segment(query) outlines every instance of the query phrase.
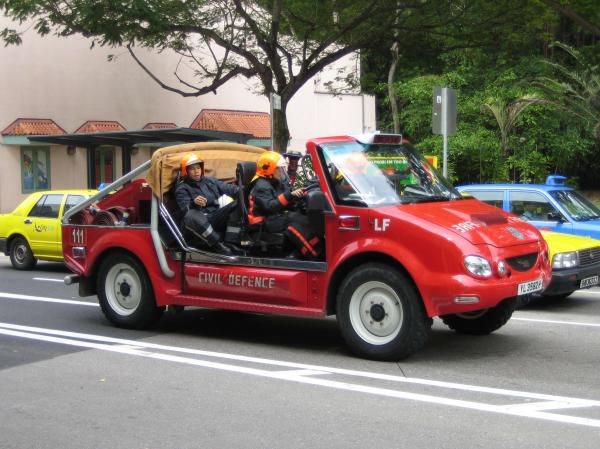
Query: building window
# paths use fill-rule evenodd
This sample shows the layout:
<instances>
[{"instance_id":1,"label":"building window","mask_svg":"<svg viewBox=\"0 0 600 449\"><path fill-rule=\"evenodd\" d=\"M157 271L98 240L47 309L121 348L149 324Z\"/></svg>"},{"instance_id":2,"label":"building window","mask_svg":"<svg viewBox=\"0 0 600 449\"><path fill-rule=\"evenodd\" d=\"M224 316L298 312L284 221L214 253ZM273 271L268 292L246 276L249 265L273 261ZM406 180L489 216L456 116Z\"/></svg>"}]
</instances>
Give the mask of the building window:
<instances>
[{"instance_id":1,"label":"building window","mask_svg":"<svg viewBox=\"0 0 600 449\"><path fill-rule=\"evenodd\" d=\"M50 147L28 147L21 147L21 170L22 192L27 193L39 190L45 190L50 188Z\"/></svg>"},{"instance_id":2,"label":"building window","mask_svg":"<svg viewBox=\"0 0 600 449\"><path fill-rule=\"evenodd\" d=\"M114 180L114 166L115 152L113 147L100 147L95 150L95 178L97 185L104 183L112 183Z\"/></svg>"}]
</instances>

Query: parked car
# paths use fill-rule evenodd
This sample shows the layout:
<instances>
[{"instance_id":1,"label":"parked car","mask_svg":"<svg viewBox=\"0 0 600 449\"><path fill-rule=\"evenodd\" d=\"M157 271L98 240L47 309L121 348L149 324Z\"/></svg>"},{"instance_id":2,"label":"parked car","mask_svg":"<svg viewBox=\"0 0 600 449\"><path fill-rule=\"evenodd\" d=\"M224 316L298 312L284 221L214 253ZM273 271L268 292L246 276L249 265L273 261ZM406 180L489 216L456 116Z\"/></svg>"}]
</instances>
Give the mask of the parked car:
<instances>
[{"instance_id":1,"label":"parked car","mask_svg":"<svg viewBox=\"0 0 600 449\"><path fill-rule=\"evenodd\" d=\"M565 186L566 177L554 175L548 177L545 184L483 184L459 186L456 190L469 193L481 201L503 209L514 214L527 221L538 228L548 229L557 232L585 236L600 239L600 209L572 188Z\"/></svg>"},{"instance_id":2,"label":"parked car","mask_svg":"<svg viewBox=\"0 0 600 449\"><path fill-rule=\"evenodd\" d=\"M10 256L10 260L13 267L20 270L28 270L34 268L38 260L62 261L62 237L60 220L65 212L74 206L97 192L96 190L54 190L36 192L31 194L10 213L0 215L0 252Z\"/></svg>"},{"instance_id":3,"label":"parked car","mask_svg":"<svg viewBox=\"0 0 600 449\"><path fill-rule=\"evenodd\" d=\"M552 279L550 284L541 295L550 299L562 299L567 297L576 290L593 287L599 284L600 274L600 240L579 236L541 230L542 235L548 244L550 261L552 265Z\"/></svg>"}]
</instances>

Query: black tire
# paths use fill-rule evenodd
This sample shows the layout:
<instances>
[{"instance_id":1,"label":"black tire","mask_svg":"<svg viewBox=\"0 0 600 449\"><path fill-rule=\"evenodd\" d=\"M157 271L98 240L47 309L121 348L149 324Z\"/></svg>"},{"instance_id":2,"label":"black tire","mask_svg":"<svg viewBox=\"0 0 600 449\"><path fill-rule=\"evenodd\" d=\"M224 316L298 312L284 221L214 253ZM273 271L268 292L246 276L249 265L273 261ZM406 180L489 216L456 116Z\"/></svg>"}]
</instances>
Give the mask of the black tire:
<instances>
[{"instance_id":1,"label":"black tire","mask_svg":"<svg viewBox=\"0 0 600 449\"><path fill-rule=\"evenodd\" d=\"M503 301L495 307L461 314L454 314L441 316L442 321L451 329L455 330L458 333L473 335L488 335L506 324L511 317L517 305L517 298L511 298Z\"/></svg>"},{"instance_id":2,"label":"black tire","mask_svg":"<svg viewBox=\"0 0 600 449\"><path fill-rule=\"evenodd\" d=\"M32 251L26 239L22 237L15 237L11 242L9 251L11 264L16 270L31 270L36 266L37 260L34 256Z\"/></svg>"},{"instance_id":3,"label":"black tire","mask_svg":"<svg viewBox=\"0 0 600 449\"><path fill-rule=\"evenodd\" d=\"M156 306L153 289L146 271L139 261L129 253L120 252L109 255L103 262L100 267L97 280L97 289L100 306L106 318L116 326L131 329L142 329L150 326L159 320L165 308Z\"/></svg>"},{"instance_id":4,"label":"black tire","mask_svg":"<svg viewBox=\"0 0 600 449\"><path fill-rule=\"evenodd\" d=\"M370 263L358 267L350 272L343 281L337 294L337 318L342 335L352 352L359 356L376 360L400 360L420 350L426 343L431 325L431 320L427 317L420 297L410 279L404 274L385 264Z\"/></svg>"}]
</instances>

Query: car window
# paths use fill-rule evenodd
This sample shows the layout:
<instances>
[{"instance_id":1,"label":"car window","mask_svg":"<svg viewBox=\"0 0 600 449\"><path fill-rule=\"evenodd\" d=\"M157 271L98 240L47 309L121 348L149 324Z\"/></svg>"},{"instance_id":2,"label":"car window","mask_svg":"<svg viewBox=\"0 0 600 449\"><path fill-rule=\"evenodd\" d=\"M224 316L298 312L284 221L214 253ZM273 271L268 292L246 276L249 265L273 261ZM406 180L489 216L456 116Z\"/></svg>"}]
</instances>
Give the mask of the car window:
<instances>
[{"instance_id":1,"label":"car window","mask_svg":"<svg viewBox=\"0 0 600 449\"><path fill-rule=\"evenodd\" d=\"M82 195L75 195L69 194L71 195L68 195L66 200L63 213L65 213L71 208L86 199L86 196Z\"/></svg>"},{"instance_id":2,"label":"car window","mask_svg":"<svg viewBox=\"0 0 600 449\"><path fill-rule=\"evenodd\" d=\"M503 201L504 191L484 191L468 190L466 192L472 195L477 199L483 202L496 207L501 208L503 207Z\"/></svg>"},{"instance_id":3,"label":"car window","mask_svg":"<svg viewBox=\"0 0 600 449\"><path fill-rule=\"evenodd\" d=\"M29 214L29 216L33 217L54 218L58 218L60 206L64 195L60 194L46 194L48 195L43 195L32 209Z\"/></svg>"},{"instance_id":4,"label":"car window","mask_svg":"<svg viewBox=\"0 0 600 449\"><path fill-rule=\"evenodd\" d=\"M585 221L600 218L600 209L578 193L574 191L564 190L566 191L553 191L549 193L562 207L566 209L575 221Z\"/></svg>"},{"instance_id":5,"label":"car window","mask_svg":"<svg viewBox=\"0 0 600 449\"><path fill-rule=\"evenodd\" d=\"M548 221L548 213L553 212L557 212L556 208L552 205L546 197L539 193L535 192L520 192L515 191L509 192L510 212L525 220L532 221Z\"/></svg>"}]
</instances>

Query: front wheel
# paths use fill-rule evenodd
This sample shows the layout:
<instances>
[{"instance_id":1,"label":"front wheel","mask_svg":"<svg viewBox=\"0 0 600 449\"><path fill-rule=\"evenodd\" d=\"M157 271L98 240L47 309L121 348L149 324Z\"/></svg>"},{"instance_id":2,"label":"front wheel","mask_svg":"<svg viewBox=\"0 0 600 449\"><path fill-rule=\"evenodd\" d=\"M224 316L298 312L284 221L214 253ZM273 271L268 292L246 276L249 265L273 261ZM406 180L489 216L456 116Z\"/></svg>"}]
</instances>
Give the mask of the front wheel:
<instances>
[{"instance_id":1,"label":"front wheel","mask_svg":"<svg viewBox=\"0 0 600 449\"><path fill-rule=\"evenodd\" d=\"M156 322L162 315L164 308L157 308L151 283L145 270L138 260L128 253L116 253L107 257L102 263L98 274L97 289L101 309L109 321L120 327L135 329L145 328Z\"/></svg>"},{"instance_id":2,"label":"front wheel","mask_svg":"<svg viewBox=\"0 0 600 449\"><path fill-rule=\"evenodd\" d=\"M391 267L383 264L372 263L361 266L350 272L341 284L337 297L337 317L342 335L351 350L359 356L377 360L400 360L420 350L427 342L431 321L427 317L418 294L407 276Z\"/></svg>"},{"instance_id":3,"label":"front wheel","mask_svg":"<svg viewBox=\"0 0 600 449\"><path fill-rule=\"evenodd\" d=\"M11 264L16 270L31 270L37 265L37 261L26 239L22 237L16 237L11 242L9 251Z\"/></svg>"},{"instance_id":4,"label":"front wheel","mask_svg":"<svg viewBox=\"0 0 600 449\"><path fill-rule=\"evenodd\" d=\"M454 330L458 333L473 335L487 335L498 329L508 322L517 305L516 297L504 301L494 307L460 314L445 315L440 317L449 328Z\"/></svg>"}]
</instances>

